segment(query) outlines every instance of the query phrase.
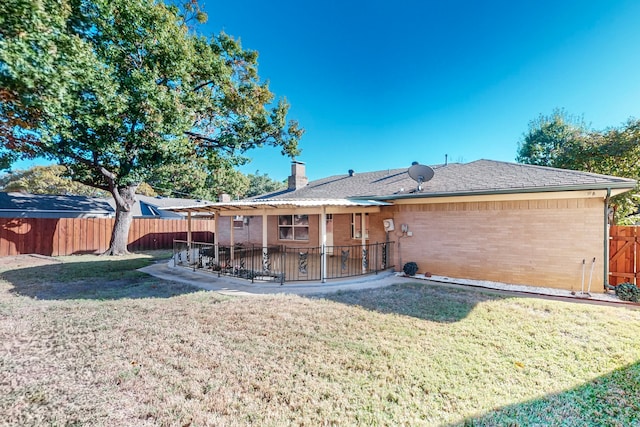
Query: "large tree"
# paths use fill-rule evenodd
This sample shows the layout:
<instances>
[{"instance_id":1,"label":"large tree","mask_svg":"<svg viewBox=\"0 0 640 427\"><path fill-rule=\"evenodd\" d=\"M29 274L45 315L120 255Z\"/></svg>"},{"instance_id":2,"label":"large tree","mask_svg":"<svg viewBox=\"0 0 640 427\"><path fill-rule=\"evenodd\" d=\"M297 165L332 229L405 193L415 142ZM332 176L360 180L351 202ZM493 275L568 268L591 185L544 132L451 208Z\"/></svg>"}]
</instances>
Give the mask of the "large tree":
<instances>
[{"instance_id":1,"label":"large tree","mask_svg":"<svg viewBox=\"0 0 640 427\"><path fill-rule=\"evenodd\" d=\"M93 197L105 197L109 194L104 191L82 184L67 177L67 171L65 166L59 165L52 165L48 166L35 166L26 170L18 170L0 176L0 188L4 191L24 191L33 194L55 194L62 195L66 194L90 196Z\"/></svg>"},{"instance_id":2,"label":"large tree","mask_svg":"<svg viewBox=\"0 0 640 427\"><path fill-rule=\"evenodd\" d=\"M149 0L4 0L0 23L0 86L7 92L0 100L0 138L10 143L0 157L17 153L29 157L46 157L66 166L76 181L111 192L116 202L116 216L109 254L126 254L126 243L136 189L140 183L151 178L159 167L196 165L213 174L243 161L242 153L251 148L267 145L279 147L284 155L296 156L302 131L294 121L286 122L288 104L283 100L276 102L266 83L262 82L257 73L257 52L242 49L238 41L223 33L208 38L197 35L191 26L206 18L194 0L180 7Z\"/></svg>"},{"instance_id":3,"label":"large tree","mask_svg":"<svg viewBox=\"0 0 640 427\"><path fill-rule=\"evenodd\" d=\"M631 119L621 126L610 128L603 131L593 131L583 137L572 140L557 157L554 166L561 168L579 170L634 179L640 182L640 120ZM624 193L612 199L612 204L615 209L615 215L617 223L628 224L637 223L640 219L640 186L633 191Z\"/></svg>"},{"instance_id":4,"label":"large tree","mask_svg":"<svg viewBox=\"0 0 640 427\"><path fill-rule=\"evenodd\" d=\"M516 160L521 163L545 166L555 166L555 162L557 157L562 151L566 145L570 144L573 140L581 138L588 132L587 127L581 118L572 116L562 109L555 109L551 115L540 115L535 119L529 122L529 128L518 145L518 152Z\"/></svg>"},{"instance_id":5,"label":"large tree","mask_svg":"<svg viewBox=\"0 0 640 427\"><path fill-rule=\"evenodd\" d=\"M286 184L283 182L274 180L265 173L260 175L259 171L255 171L257 173L248 175L249 182L249 186L248 190L245 195L247 197L251 197L260 195L284 189L286 188Z\"/></svg>"},{"instance_id":6,"label":"large tree","mask_svg":"<svg viewBox=\"0 0 640 427\"><path fill-rule=\"evenodd\" d=\"M550 116L541 116L530 123L529 130L519 144L517 162L604 174L640 180L640 120L631 119L620 127L607 129L603 131L587 130L582 121L574 119L562 110L557 110ZM615 209L615 215L617 223L635 223L639 220L640 200L640 187L616 197L611 202Z\"/></svg>"},{"instance_id":7,"label":"large tree","mask_svg":"<svg viewBox=\"0 0 640 427\"><path fill-rule=\"evenodd\" d=\"M167 164L156 169L148 181L160 194L167 196L193 198L214 201L223 193L229 194L235 197L242 197L249 185L249 181L246 176L230 165L220 164L213 168L207 166L202 159L193 157L180 164Z\"/></svg>"}]
</instances>

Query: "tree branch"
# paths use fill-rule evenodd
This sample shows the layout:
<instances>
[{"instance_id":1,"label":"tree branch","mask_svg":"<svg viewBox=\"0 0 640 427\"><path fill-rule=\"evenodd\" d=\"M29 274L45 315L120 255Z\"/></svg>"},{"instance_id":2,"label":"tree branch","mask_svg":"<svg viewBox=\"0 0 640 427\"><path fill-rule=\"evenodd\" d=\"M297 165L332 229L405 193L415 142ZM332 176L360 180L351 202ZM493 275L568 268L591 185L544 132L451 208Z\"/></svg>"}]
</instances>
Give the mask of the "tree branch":
<instances>
[{"instance_id":1,"label":"tree branch","mask_svg":"<svg viewBox=\"0 0 640 427\"><path fill-rule=\"evenodd\" d=\"M70 157L76 161L85 165L93 169L98 171L106 178L108 185L107 187L96 187L104 190L108 190L113 196L115 200L117 205L122 206L128 209L126 203L117 190L116 179L118 178L115 174L96 162L95 160L93 161L88 160L74 153L64 153L64 155Z\"/></svg>"},{"instance_id":2,"label":"tree branch","mask_svg":"<svg viewBox=\"0 0 640 427\"><path fill-rule=\"evenodd\" d=\"M194 92L199 90L204 87L215 82L214 80L208 80L210 81L206 81L194 87L193 90Z\"/></svg>"}]
</instances>

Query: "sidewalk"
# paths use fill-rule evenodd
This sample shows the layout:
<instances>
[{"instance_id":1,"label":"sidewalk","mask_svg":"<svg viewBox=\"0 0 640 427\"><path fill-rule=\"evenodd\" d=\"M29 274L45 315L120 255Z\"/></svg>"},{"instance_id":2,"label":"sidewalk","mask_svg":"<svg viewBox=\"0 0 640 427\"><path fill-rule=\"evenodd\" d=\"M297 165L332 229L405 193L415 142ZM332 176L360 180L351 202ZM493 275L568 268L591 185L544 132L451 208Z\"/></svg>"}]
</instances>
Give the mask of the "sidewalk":
<instances>
[{"instance_id":1,"label":"sidewalk","mask_svg":"<svg viewBox=\"0 0 640 427\"><path fill-rule=\"evenodd\" d=\"M405 281L410 281L410 278L399 277L393 272L382 272L376 275L359 276L340 280L330 280L325 283L313 282L295 282L282 284L270 282L260 282L252 283L248 280L225 276L218 277L216 273L204 272L182 267L171 267L165 262L160 262L138 270L161 279L188 284L202 289L214 291L230 295L251 295L283 293L302 295L328 293L340 291L378 288Z\"/></svg>"}]
</instances>

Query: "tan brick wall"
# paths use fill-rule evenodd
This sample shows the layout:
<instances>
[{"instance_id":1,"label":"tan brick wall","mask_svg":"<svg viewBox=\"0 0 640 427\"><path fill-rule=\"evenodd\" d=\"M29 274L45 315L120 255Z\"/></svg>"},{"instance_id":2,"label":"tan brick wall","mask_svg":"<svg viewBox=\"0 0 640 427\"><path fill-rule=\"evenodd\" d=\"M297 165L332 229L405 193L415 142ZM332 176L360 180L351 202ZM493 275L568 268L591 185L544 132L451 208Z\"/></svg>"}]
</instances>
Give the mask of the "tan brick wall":
<instances>
[{"instance_id":1,"label":"tan brick wall","mask_svg":"<svg viewBox=\"0 0 640 427\"><path fill-rule=\"evenodd\" d=\"M301 241L279 240L278 227L278 215L269 215L267 218L268 236L268 246L286 245L297 247L315 247L319 246L319 215L309 215L309 241ZM249 216L249 223L241 228L234 228L234 243L246 245L262 245L262 216ZM230 237L231 233L230 229L231 223L233 217L219 217L218 243L222 245L228 245L230 242Z\"/></svg>"},{"instance_id":2,"label":"tan brick wall","mask_svg":"<svg viewBox=\"0 0 640 427\"><path fill-rule=\"evenodd\" d=\"M249 223L241 228L235 228L233 231L235 244L250 245L250 244L261 245L262 243L262 216L254 216L249 218ZM231 222L234 217L218 217L218 242L222 245L228 245L230 242L231 228Z\"/></svg>"},{"instance_id":3,"label":"tan brick wall","mask_svg":"<svg viewBox=\"0 0 640 427\"><path fill-rule=\"evenodd\" d=\"M333 214L334 240L334 246L341 246L356 245L360 244L361 239L351 239L351 228L352 214ZM381 243L386 241L386 234L383 227L383 219L386 219L388 214L376 213L369 213L369 237L367 240L368 243Z\"/></svg>"},{"instance_id":4,"label":"tan brick wall","mask_svg":"<svg viewBox=\"0 0 640 427\"><path fill-rule=\"evenodd\" d=\"M435 275L550 287L580 291L582 282L582 260L586 259L585 288L588 283L592 260L596 258L591 287L592 292L603 292L603 199L564 199L548 200L448 203L421 205L399 205L386 209L382 215L394 218L396 230L391 239L399 242L396 265L401 269L404 262L417 261L420 273L429 272ZM400 226L403 222L408 224L413 237L400 237Z\"/></svg>"},{"instance_id":5,"label":"tan brick wall","mask_svg":"<svg viewBox=\"0 0 640 427\"><path fill-rule=\"evenodd\" d=\"M334 246L344 246L357 244L360 242L351 239L351 222L352 214L333 214L333 236Z\"/></svg>"}]
</instances>

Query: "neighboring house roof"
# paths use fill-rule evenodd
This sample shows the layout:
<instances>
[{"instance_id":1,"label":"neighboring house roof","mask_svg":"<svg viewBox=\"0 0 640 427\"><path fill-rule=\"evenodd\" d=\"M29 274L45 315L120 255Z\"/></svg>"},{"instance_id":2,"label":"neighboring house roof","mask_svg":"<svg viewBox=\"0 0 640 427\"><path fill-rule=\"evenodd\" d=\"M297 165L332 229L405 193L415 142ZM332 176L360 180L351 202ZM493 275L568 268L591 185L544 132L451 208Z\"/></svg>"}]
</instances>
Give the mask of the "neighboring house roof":
<instances>
[{"instance_id":1,"label":"neighboring house roof","mask_svg":"<svg viewBox=\"0 0 640 427\"><path fill-rule=\"evenodd\" d=\"M103 199L85 196L69 195L38 195L16 192L0 192L0 217L21 218L62 218L85 217L109 217L115 214L114 209Z\"/></svg>"},{"instance_id":2,"label":"neighboring house roof","mask_svg":"<svg viewBox=\"0 0 640 427\"><path fill-rule=\"evenodd\" d=\"M136 202L132 208L134 217L153 218L183 219L186 214L170 211L165 208L177 207L205 205L209 202L193 199L176 198L157 196L147 196L136 194ZM115 209L115 201L110 197L107 202Z\"/></svg>"},{"instance_id":3,"label":"neighboring house roof","mask_svg":"<svg viewBox=\"0 0 640 427\"><path fill-rule=\"evenodd\" d=\"M435 172L434 177L429 181L422 184L422 191L417 191L417 184L407 173L408 168L393 169L371 172L337 175L309 182L308 186L295 190L285 190L255 197L253 200L263 200L284 199L365 198L377 200L388 200L407 197L426 197L468 194L485 194L577 190L581 189L632 188L637 184L634 180L571 170L487 160L479 160L468 163L455 163L431 166Z\"/></svg>"}]
</instances>

